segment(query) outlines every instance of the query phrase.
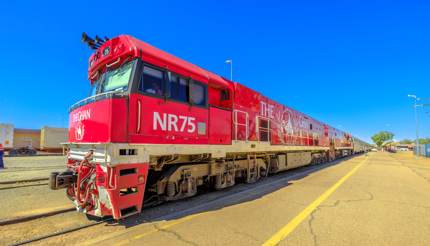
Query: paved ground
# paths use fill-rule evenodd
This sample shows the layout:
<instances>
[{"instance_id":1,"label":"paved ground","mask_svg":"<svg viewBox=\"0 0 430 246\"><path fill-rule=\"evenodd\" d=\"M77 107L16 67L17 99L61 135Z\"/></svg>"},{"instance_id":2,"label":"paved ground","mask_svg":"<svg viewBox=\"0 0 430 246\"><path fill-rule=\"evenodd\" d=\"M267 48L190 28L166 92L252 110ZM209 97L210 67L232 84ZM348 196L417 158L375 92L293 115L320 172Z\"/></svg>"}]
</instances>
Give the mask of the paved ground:
<instances>
[{"instance_id":1,"label":"paved ground","mask_svg":"<svg viewBox=\"0 0 430 246\"><path fill-rule=\"evenodd\" d=\"M196 213L173 220L160 221L141 224L110 235L86 241L90 244L96 244L100 241L105 244L158 245L258 245L264 244L295 245L428 245L430 241L430 161L421 159L416 161L410 153L393 154L378 152L348 160L292 181L286 186L259 198L227 206L201 213Z\"/></svg>"},{"instance_id":2,"label":"paved ground","mask_svg":"<svg viewBox=\"0 0 430 246\"><path fill-rule=\"evenodd\" d=\"M426 161L416 161L410 154L400 153L395 155L381 152L351 159L340 164L314 173L304 178L294 181L290 185L255 200L201 214L197 214L174 221L155 222L152 226L142 225L122 235L106 241L112 243L155 245L169 244L174 245L260 245L264 243L271 243L283 245L428 245L430 241L430 163ZM303 216L297 220L309 206L346 175L358 165L362 165L312 211L308 211L309 216ZM285 231L281 238L272 238L278 235ZM298 222L296 226L288 224L292 221Z\"/></svg>"},{"instance_id":3,"label":"paved ground","mask_svg":"<svg viewBox=\"0 0 430 246\"><path fill-rule=\"evenodd\" d=\"M142 215L108 225L104 224L36 243L42 245L102 245L269 245L273 244L286 245L429 245L430 239L430 160L422 158L416 159L409 153L392 154L377 152L324 165L307 167L273 176L254 184L241 184L226 190L211 193L145 210ZM86 218L71 212L66 218L51 218L45 224L54 224L59 227L74 223L85 223ZM26 228L0 228L0 234L18 238L28 232Z\"/></svg>"}]
</instances>

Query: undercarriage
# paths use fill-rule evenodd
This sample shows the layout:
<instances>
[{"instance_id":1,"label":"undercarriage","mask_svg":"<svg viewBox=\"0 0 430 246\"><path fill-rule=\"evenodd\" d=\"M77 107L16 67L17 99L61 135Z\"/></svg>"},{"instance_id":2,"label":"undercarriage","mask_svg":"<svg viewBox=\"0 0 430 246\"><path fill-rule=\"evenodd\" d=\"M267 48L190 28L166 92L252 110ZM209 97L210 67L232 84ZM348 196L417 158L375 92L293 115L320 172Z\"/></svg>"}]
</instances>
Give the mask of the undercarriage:
<instances>
[{"instance_id":1,"label":"undercarriage","mask_svg":"<svg viewBox=\"0 0 430 246\"><path fill-rule=\"evenodd\" d=\"M50 185L52 189L66 189L67 196L73 201L78 210L98 217L111 216L117 219L141 212L144 203L157 203L182 199L196 195L200 186L216 190L224 189L232 186L239 182L252 183L271 174L307 165L324 163L331 160L331 156L340 157L345 153L352 154L350 150L339 151L332 153L325 149L291 149L286 151L233 152L228 152L222 157L214 158L213 153L189 154L182 153L174 154L145 155L147 151L151 151L150 146L128 146L124 149L124 145L80 145L68 149L68 157L67 170L60 173L52 173L50 179Z\"/></svg>"}]
</instances>

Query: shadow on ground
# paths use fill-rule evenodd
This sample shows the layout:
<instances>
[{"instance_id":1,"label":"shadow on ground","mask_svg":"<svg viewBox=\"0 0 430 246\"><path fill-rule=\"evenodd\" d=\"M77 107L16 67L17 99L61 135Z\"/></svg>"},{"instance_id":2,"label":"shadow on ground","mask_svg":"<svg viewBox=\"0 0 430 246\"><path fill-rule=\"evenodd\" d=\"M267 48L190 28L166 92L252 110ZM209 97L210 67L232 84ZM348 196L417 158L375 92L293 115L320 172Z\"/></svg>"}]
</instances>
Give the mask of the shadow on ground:
<instances>
[{"instance_id":1,"label":"shadow on ground","mask_svg":"<svg viewBox=\"0 0 430 246\"><path fill-rule=\"evenodd\" d=\"M351 156L328 163L303 167L273 175L262 179L256 183L250 184L241 183L220 191L210 191L206 190L199 192L199 194L193 197L177 201L164 203L155 207L144 209L142 213L122 220L118 222L112 222L110 226L122 226L128 228L145 223L152 222L173 220L199 213L213 211L227 207L259 199L266 195L293 184L292 181L300 180L313 173L339 164L347 160L357 157L358 156Z\"/></svg>"}]
</instances>

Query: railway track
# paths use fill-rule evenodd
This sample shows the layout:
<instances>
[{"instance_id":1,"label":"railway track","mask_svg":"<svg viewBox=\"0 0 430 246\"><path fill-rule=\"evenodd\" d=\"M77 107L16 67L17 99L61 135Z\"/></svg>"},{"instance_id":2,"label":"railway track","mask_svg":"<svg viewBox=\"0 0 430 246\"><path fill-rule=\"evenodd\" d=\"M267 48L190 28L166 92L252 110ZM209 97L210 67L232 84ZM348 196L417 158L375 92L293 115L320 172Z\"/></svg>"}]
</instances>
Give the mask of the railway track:
<instances>
[{"instance_id":1,"label":"railway track","mask_svg":"<svg viewBox=\"0 0 430 246\"><path fill-rule=\"evenodd\" d=\"M5 220L0 220L0 235L1 233L1 228L7 226L14 227L14 231L18 232L25 232L23 233L19 233L20 238L25 238L27 239L18 242L14 242L7 245L24 245L36 242L57 236L64 235L87 228L106 223L114 222L113 218L107 218L102 220L94 221L89 220L84 214L80 214L76 212L76 208L66 208L68 209L55 210L44 213L28 216L7 219ZM32 237L26 237L24 233L30 230L29 228L35 228L42 227L47 224L51 224L57 220L64 220L59 217L69 218L71 217L77 219L75 215L82 217L82 220L78 220L74 221L75 226L72 226L58 230L57 228L50 228L39 235ZM154 208L162 204L162 203L149 203L145 205L145 209L149 209Z\"/></svg>"},{"instance_id":2,"label":"railway track","mask_svg":"<svg viewBox=\"0 0 430 246\"><path fill-rule=\"evenodd\" d=\"M53 237L66 234L111 221L113 219L107 219L96 221L90 221L84 216L78 217L81 219L72 216L77 213L74 208L71 208L42 214L34 216L23 217L6 221L0 222L0 230L6 226L10 227L8 233L3 235L15 235L15 238L3 238L4 240L9 241L8 245L23 245L32 243ZM65 220L65 218L74 218L66 224L73 224L66 226L55 226Z\"/></svg>"},{"instance_id":3,"label":"railway track","mask_svg":"<svg viewBox=\"0 0 430 246\"><path fill-rule=\"evenodd\" d=\"M11 173L22 172L37 171L50 170L63 169L66 167L63 165L61 166L56 166L38 167L9 167L6 169L1 170L0 174L1 173Z\"/></svg>"},{"instance_id":4,"label":"railway track","mask_svg":"<svg viewBox=\"0 0 430 246\"><path fill-rule=\"evenodd\" d=\"M0 182L0 191L2 190L6 190L20 188L24 188L37 186L41 186L48 185L48 178L36 178L34 179L15 180L7 181Z\"/></svg>"},{"instance_id":5,"label":"railway track","mask_svg":"<svg viewBox=\"0 0 430 246\"><path fill-rule=\"evenodd\" d=\"M225 206L264 195L286 185L290 181L339 163L342 160L334 161L334 162L304 167L284 173L274 175L254 184L239 184L231 190L227 189L219 192L203 192L203 195L180 201L164 203L158 203L146 204L144 213L122 220L119 224L138 224L148 222L152 222L177 218L200 212L209 210ZM13 227L11 230L18 232L20 241L15 240L9 245L23 245L55 237L64 235L98 225L113 222L112 218L96 221L89 220L82 214L76 213L74 208L55 211L35 216L22 217L18 219L0 222L0 233L2 227L8 226ZM55 227L46 229L41 233L37 235L26 235L30 228L46 227L47 223L55 225L55 222L64 220L65 218L74 220L71 226L59 228ZM183 209L171 210L178 206L184 207ZM80 219L76 219L78 215Z\"/></svg>"},{"instance_id":6,"label":"railway track","mask_svg":"<svg viewBox=\"0 0 430 246\"><path fill-rule=\"evenodd\" d=\"M57 236L62 235L80 230L94 226L104 223L106 223L113 220L114 219L111 218L107 219L95 222L90 224L73 227L59 231L48 234L33 238L23 241L13 244L10 245L16 246L20 245L24 245L36 242L53 237Z\"/></svg>"}]
</instances>

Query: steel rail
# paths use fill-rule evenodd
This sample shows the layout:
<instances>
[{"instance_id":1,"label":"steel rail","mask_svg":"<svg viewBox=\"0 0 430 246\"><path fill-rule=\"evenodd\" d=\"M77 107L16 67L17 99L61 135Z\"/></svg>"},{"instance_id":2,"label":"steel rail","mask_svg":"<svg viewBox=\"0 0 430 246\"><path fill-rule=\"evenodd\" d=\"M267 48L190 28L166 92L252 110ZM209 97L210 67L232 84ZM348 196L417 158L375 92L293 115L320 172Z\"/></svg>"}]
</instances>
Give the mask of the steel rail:
<instances>
[{"instance_id":1,"label":"steel rail","mask_svg":"<svg viewBox=\"0 0 430 246\"><path fill-rule=\"evenodd\" d=\"M76 231L80 230L97 225L113 220L113 218L109 218L109 219L102 220L91 224L86 225L78 226L60 231L54 233L48 234L20 242L15 244L11 244L14 246L23 245L35 242L49 238L62 235Z\"/></svg>"},{"instance_id":2,"label":"steel rail","mask_svg":"<svg viewBox=\"0 0 430 246\"><path fill-rule=\"evenodd\" d=\"M0 190L6 190L20 188L34 187L39 186L46 186L49 184L47 183L39 183L37 184L28 184L16 186L12 186L0 187Z\"/></svg>"},{"instance_id":3,"label":"steel rail","mask_svg":"<svg viewBox=\"0 0 430 246\"><path fill-rule=\"evenodd\" d=\"M19 217L7 219L5 220L0 220L0 226L3 226L8 225L21 223L37 219L42 218L44 218L60 214L76 210L75 208L69 208L65 209L55 210L48 212L32 215Z\"/></svg>"},{"instance_id":4,"label":"steel rail","mask_svg":"<svg viewBox=\"0 0 430 246\"><path fill-rule=\"evenodd\" d=\"M0 182L0 185L9 184L23 183L34 182L49 180L49 178L35 178L33 179L28 179L16 180L4 181Z\"/></svg>"},{"instance_id":5,"label":"steel rail","mask_svg":"<svg viewBox=\"0 0 430 246\"><path fill-rule=\"evenodd\" d=\"M27 166L23 167L16 167L10 168L10 167L1 171L0 173L6 173L19 172L36 171L50 170L54 170L58 168L60 168L64 169L65 167L65 165L60 165L62 166L54 166L36 167L31 167Z\"/></svg>"}]
</instances>

